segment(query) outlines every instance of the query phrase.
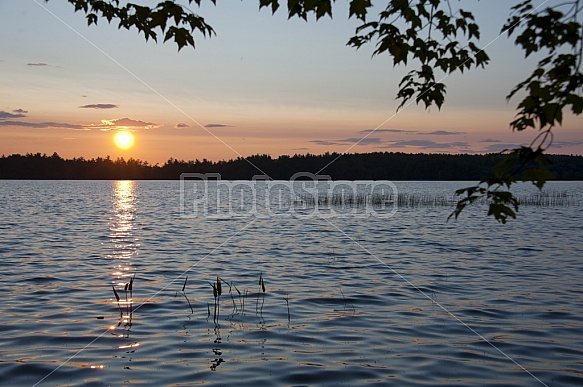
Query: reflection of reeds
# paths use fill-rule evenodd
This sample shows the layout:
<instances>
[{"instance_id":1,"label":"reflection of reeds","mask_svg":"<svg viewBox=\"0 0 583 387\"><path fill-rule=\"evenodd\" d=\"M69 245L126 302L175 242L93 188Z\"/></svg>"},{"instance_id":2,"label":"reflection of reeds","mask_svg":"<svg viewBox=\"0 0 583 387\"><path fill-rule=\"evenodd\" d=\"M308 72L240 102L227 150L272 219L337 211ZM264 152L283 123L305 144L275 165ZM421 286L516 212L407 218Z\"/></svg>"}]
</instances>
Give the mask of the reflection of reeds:
<instances>
[{"instance_id":1,"label":"reflection of reeds","mask_svg":"<svg viewBox=\"0 0 583 387\"><path fill-rule=\"evenodd\" d=\"M214 360L212 362L210 368L214 372L218 366L222 363L224 362L224 360L221 356L223 351L219 348L213 348L212 350L214 355L216 356ZM220 326L216 325L215 326L214 331L215 335L215 339L214 339L213 343L217 345L217 346L221 344Z\"/></svg>"}]
</instances>

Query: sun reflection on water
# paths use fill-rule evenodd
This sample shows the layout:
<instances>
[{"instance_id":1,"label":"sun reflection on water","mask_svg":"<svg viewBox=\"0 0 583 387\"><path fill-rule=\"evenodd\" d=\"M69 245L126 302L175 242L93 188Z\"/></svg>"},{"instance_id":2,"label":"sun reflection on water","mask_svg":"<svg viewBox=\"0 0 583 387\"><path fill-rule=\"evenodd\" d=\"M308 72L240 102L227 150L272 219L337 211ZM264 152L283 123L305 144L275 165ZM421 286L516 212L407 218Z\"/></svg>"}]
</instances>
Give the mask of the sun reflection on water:
<instances>
[{"instance_id":1,"label":"sun reflection on water","mask_svg":"<svg viewBox=\"0 0 583 387\"><path fill-rule=\"evenodd\" d=\"M112 335L124 341L116 347L133 353L140 343L134 340L130 341L130 333L133 322L134 299L133 295L136 272L131 260L138 256L139 243L134 234L135 213L138 201L136 194L136 181L116 181L113 186L112 203L113 216L110 225L110 241L114 244L110 258L114 259L115 263L111 274L113 278L111 284L115 298L111 300L119 312L119 319L116 325L111 325L109 329Z\"/></svg>"},{"instance_id":2,"label":"sun reflection on water","mask_svg":"<svg viewBox=\"0 0 583 387\"><path fill-rule=\"evenodd\" d=\"M110 238L114 245L113 258L128 260L137 254L137 250L139 246L138 242L133 233L137 201L136 192L136 183L133 181L115 181L113 189L113 212L114 216L111 220L111 231ZM123 268L119 264L118 269Z\"/></svg>"}]
</instances>

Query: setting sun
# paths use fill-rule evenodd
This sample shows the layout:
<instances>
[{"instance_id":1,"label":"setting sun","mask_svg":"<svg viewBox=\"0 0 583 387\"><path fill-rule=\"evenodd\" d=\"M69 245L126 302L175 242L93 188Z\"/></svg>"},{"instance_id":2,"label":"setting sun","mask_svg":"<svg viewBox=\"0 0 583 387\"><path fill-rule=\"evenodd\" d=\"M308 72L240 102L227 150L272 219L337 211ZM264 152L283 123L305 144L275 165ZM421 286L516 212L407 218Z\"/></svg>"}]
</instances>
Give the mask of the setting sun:
<instances>
[{"instance_id":1,"label":"setting sun","mask_svg":"<svg viewBox=\"0 0 583 387\"><path fill-rule=\"evenodd\" d=\"M117 147L124 150L131 148L134 144L135 139L132 133L125 131L119 131L121 132L117 132L114 136L114 142Z\"/></svg>"}]
</instances>

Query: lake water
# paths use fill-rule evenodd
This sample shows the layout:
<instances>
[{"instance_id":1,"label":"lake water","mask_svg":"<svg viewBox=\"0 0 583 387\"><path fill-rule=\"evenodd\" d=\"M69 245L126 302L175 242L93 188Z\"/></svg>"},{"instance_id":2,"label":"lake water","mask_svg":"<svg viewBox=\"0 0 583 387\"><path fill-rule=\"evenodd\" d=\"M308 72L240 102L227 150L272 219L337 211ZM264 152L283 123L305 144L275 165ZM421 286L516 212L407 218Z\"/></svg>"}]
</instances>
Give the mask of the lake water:
<instances>
[{"instance_id":1,"label":"lake water","mask_svg":"<svg viewBox=\"0 0 583 387\"><path fill-rule=\"evenodd\" d=\"M561 205L523 207L517 219L503 226L485 216L485 208L469 208L458 221L445 221L452 207L440 205L401 206L392 216L348 217L242 216L211 218L181 216L179 181L0 181L0 261L0 386L220 386L355 385L388 386L449 385L470 386L583 386L583 241L581 201L583 182L552 183L545 189L571 198ZM430 195L449 193L470 183L396 182L399 192ZM213 287L218 276L222 278L218 317L214 319Z\"/></svg>"}]
</instances>

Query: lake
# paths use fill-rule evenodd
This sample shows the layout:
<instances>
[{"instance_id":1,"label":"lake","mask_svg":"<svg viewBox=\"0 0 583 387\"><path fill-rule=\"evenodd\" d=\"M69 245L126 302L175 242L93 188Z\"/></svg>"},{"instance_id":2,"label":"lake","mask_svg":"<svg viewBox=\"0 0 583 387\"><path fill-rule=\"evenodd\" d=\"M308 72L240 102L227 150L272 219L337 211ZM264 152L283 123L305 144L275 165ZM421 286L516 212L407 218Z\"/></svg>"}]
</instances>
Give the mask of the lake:
<instances>
[{"instance_id":1,"label":"lake","mask_svg":"<svg viewBox=\"0 0 583 387\"><path fill-rule=\"evenodd\" d=\"M550 182L545 189L551 197L565 200L521 207L518 218L502 225L487 217L485 207L467 209L457 221L446 221L453 206L425 199L450 194L471 182L394 182L399 193L424 199L415 204L399 205L388 199L386 211L376 209L370 216L352 216L330 207L327 216L311 215L309 204L253 217L244 209L228 216L195 216L183 202L192 203L192 192L182 196L180 181L0 181L0 253L2 268L0 275L0 386L278 386L333 385L404 386L448 385L471 386L583 386L583 241L582 182ZM530 187L519 187L526 196L535 192Z\"/></svg>"}]
</instances>

